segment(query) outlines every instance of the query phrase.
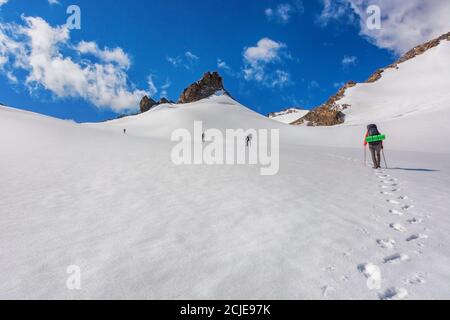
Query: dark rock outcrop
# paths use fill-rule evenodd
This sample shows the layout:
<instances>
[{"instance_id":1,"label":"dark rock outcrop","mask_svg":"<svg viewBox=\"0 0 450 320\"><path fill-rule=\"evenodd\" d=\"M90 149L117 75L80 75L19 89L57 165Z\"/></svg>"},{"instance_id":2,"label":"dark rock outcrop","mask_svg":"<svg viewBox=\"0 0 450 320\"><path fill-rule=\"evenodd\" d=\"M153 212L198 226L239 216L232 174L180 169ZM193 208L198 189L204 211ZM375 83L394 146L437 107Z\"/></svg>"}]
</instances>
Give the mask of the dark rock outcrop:
<instances>
[{"instance_id":1,"label":"dark rock outcrop","mask_svg":"<svg viewBox=\"0 0 450 320\"><path fill-rule=\"evenodd\" d=\"M149 96L144 96L141 101L140 104L140 112L143 113L148 111L152 108L158 104L158 103L151 98L147 97Z\"/></svg>"},{"instance_id":2,"label":"dark rock outcrop","mask_svg":"<svg viewBox=\"0 0 450 320\"><path fill-rule=\"evenodd\" d=\"M192 84L187 88L183 92L180 97L178 103L182 104L195 102L209 97L217 92L217 91L224 90L223 80L218 72L208 72L204 74L202 79L197 82Z\"/></svg>"},{"instance_id":3,"label":"dark rock outcrop","mask_svg":"<svg viewBox=\"0 0 450 320\"><path fill-rule=\"evenodd\" d=\"M161 98L157 104L159 105L162 104L170 104L174 102L167 100L169 99L162 97L164 98Z\"/></svg>"},{"instance_id":4,"label":"dark rock outcrop","mask_svg":"<svg viewBox=\"0 0 450 320\"><path fill-rule=\"evenodd\" d=\"M149 96L144 96L141 101L140 104L140 113L144 113L161 104L173 104L174 102L169 100L166 98L162 98L157 102L151 98L147 97Z\"/></svg>"},{"instance_id":5,"label":"dark rock outcrop","mask_svg":"<svg viewBox=\"0 0 450 320\"><path fill-rule=\"evenodd\" d=\"M300 125L306 122L308 126L331 126L341 124L345 121L345 115L342 111L349 107L348 105L338 105L337 102L344 97L347 89L355 86L357 82L349 81L339 90L337 94L331 97L327 102L320 106L314 109L302 118L292 123L294 125Z\"/></svg>"}]
</instances>

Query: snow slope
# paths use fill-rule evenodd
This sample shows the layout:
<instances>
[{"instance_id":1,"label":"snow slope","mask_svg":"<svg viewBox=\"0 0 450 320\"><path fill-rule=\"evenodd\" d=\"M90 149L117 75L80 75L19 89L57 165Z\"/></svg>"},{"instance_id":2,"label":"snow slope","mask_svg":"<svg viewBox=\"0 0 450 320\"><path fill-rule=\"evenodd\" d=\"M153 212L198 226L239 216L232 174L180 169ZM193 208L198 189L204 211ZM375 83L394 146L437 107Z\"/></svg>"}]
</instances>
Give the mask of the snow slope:
<instances>
[{"instance_id":1,"label":"snow slope","mask_svg":"<svg viewBox=\"0 0 450 320\"><path fill-rule=\"evenodd\" d=\"M304 110L295 108L291 108L280 112L274 113L269 116L270 119L286 124L290 124L299 119L305 116L309 111L310 110Z\"/></svg>"},{"instance_id":2,"label":"snow slope","mask_svg":"<svg viewBox=\"0 0 450 320\"><path fill-rule=\"evenodd\" d=\"M243 129L260 128L278 128L282 125L271 121L265 117L249 109L238 103L226 95L218 95L200 101L195 103L185 104L162 104L141 115L123 118L99 124L85 124L89 127L108 131L121 132L126 128L128 134L135 136L146 137L151 137L168 140L174 130L181 128L192 129L194 121L200 120L203 121L204 129L213 128L222 130L239 128Z\"/></svg>"},{"instance_id":3,"label":"snow slope","mask_svg":"<svg viewBox=\"0 0 450 320\"><path fill-rule=\"evenodd\" d=\"M144 114L98 124L77 124L0 106L0 298L103 299L111 298L186 299L450 299L450 253L450 200L447 193L450 185L450 153L449 42L443 44L399 66L399 70L387 70L377 83L357 85L339 102L351 104L345 124L329 128L288 126L259 115L226 96L216 96L188 105L162 105ZM257 166L175 166L169 159L174 143L170 142L170 134L179 127L191 130L196 119L203 121L205 129L280 129L280 173L274 176L261 176ZM376 171L364 166L362 140L366 125L375 121L388 137L385 145L389 169ZM67 268L73 265L81 267L81 291L67 290Z\"/></svg>"},{"instance_id":4,"label":"snow slope","mask_svg":"<svg viewBox=\"0 0 450 320\"><path fill-rule=\"evenodd\" d=\"M355 135L363 136L367 124L372 123L378 124L381 130L388 135L387 145L391 149L411 151L450 153L450 137L450 77L450 41L442 41L438 46L429 50L423 54L398 65L398 69L387 69L376 83L360 84L347 90L344 98L337 102L341 105L351 105L345 112L347 121L342 125L330 128L317 128L313 131L303 127L305 138L302 142L317 145L332 145L350 147L360 147L360 139L355 139ZM326 141L320 138L327 135Z\"/></svg>"},{"instance_id":5,"label":"snow slope","mask_svg":"<svg viewBox=\"0 0 450 320\"><path fill-rule=\"evenodd\" d=\"M447 213L450 202L446 194L450 183L450 155L443 153L408 152L389 150L389 163L393 169L376 172L363 165L361 149L338 147L329 139L330 132L342 132L359 138L360 126L347 126L329 129L286 126L256 114L225 96L218 96L189 105L176 106L164 105L146 114L99 124L76 124L10 108L0 107L0 292L0 298L17 298L86 299L90 298L205 299L324 299L450 298L450 288L447 283L450 272L450 218ZM182 127L190 129L194 120L202 120L208 128L277 128L281 130L280 171L277 176L263 177L256 166L174 166L169 157L174 144L169 141L171 131ZM81 267L82 290L72 291L66 288L67 268L72 265ZM367 277L380 275L381 287L372 291L367 285Z\"/></svg>"}]
</instances>

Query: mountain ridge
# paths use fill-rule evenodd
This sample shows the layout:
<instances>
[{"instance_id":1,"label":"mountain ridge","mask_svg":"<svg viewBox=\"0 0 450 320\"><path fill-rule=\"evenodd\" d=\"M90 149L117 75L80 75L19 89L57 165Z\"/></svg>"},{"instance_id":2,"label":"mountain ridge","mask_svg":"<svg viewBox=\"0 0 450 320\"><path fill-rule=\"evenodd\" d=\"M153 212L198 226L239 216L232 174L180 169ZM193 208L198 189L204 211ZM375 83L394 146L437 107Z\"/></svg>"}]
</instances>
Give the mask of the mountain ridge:
<instances>
[{"instance_id":1,"label":"mountain ridge","mask_svg":"<svg viewBox=\"0 0 450 320\"><path fill-rule=\"evenodd\" d=\"M352 81L348 81L344 86L340 88L336 94L332 96L324 103L313 109L305 116L291 123L293 125L300 125L305 124L309 126L332 126L342 124L345 122L346 116L344 111L352 106L348 104L338 104L337 102L342 100L346 96L347 90L354 87L359 84L371 84L379 81L387 70L397 69L398 71L400 65L417 57L440 45L442 41L450 41L450 32L415 47L406 53L395 62L387 67L379 69L372 74L365 82L359 83Z\"/></svg>"}]
</instances>

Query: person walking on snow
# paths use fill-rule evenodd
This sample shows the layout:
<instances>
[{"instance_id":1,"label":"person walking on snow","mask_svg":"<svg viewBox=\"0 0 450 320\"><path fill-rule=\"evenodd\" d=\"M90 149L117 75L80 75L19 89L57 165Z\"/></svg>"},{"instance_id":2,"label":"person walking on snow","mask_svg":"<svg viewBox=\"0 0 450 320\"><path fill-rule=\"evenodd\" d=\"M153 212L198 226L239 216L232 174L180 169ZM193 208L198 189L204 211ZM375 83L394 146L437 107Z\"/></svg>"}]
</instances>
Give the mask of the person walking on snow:
<instances>
[{"instance_id":1,"label":"person walking on snow","mask_svg":"<svg viewBox=\"0 0 450 320\"><path fill-rule=\"evenodd\" d=\"M369 147L374 165L373 169L380 169L381 167L381 153L384 148L383 141L378 141L367 143L367 137L376 136L380 136L381 134L375 124L372 124L367 126L367 132L364 139L364 145L366 148L369 143Z\"/></svg>"},{"instance_id":2,"label":"person walking on snow","mask_svg":"<svg viewBox=\"0 0 450 320\"><path fill-rule=\"evenodd\" d=\"M251 146L251 144L253 137L252 135L248 135L246 138L246 144L247 148Z\"/></svg>"}]
</instances>

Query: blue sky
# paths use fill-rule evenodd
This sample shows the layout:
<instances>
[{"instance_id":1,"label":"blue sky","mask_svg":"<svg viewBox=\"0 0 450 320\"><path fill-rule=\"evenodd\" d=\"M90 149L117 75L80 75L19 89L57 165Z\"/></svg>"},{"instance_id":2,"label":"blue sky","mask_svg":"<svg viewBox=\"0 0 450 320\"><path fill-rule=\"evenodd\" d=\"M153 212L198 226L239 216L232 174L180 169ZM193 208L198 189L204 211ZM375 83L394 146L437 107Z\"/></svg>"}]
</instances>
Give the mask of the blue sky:
<instances>
[{"instance_id":1,"label":"blue sky","mask_svg":"<svg viewBox=\"0 0 450 320\"><path fill-rule=\"evenodd\" d=\"M0 0L0 102L15 107L80 122L104 120L137 107L139 98L147 92L157 99L164 95L175 101L187 85L199 79L206 70L217 70L223 75L226 87L239 102L263 114L294 106L309 108L319 105L336 92L338 85L349 80L364 81L375 70L391 63L410 46L442 33L447 27L447 21L442 25L432 25L425 20L419 27L426 31L416 33L401 31L394 18L401 10L385 0L376 1L383 11L383 21L389 28L371 34L364 26L366 0L287 0L281 1L205 0L187 1L159 0L150 1L136 0L82 0L74 1L58 0ZM432 15L447 6L444 1L436 0L441 6L431 6L428 14L420 1L410 0L408 4L415 13L406 12L403 21L412 24L425 19L416 13ZM67 30L64 26L68 17L67 6L77 4L81 10L81 30Z\"/></svg>"}]
</instances>

